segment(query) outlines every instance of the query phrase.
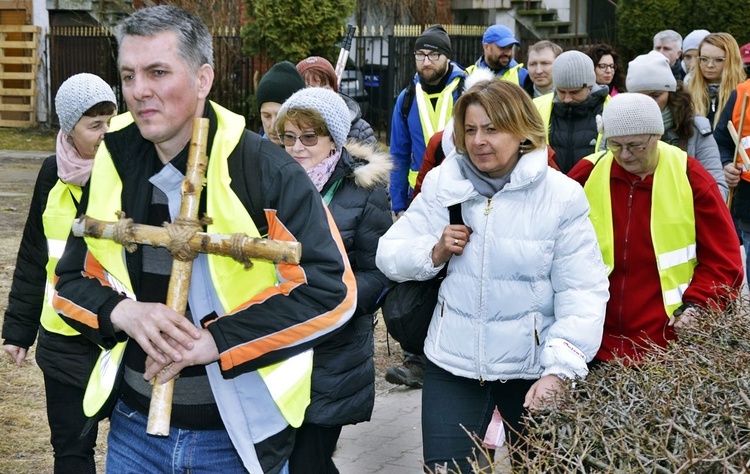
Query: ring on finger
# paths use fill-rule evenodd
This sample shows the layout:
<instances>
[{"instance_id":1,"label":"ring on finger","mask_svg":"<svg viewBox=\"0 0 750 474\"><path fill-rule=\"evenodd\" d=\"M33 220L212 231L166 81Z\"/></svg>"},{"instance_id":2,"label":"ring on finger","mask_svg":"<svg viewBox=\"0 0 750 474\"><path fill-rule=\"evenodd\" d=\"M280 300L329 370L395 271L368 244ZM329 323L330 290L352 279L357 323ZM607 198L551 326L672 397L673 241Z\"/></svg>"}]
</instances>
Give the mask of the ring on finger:
<instances>
[{"instance_id":1,"label":"ring on finger","mask_svg":"<svg viewBox=\"0 0 750 474\"><path fill-rule=\"evenodd\" d=\"M454 239L454 245L458 245L459 243L459 239Z\"/></svg>"}]
</instances>

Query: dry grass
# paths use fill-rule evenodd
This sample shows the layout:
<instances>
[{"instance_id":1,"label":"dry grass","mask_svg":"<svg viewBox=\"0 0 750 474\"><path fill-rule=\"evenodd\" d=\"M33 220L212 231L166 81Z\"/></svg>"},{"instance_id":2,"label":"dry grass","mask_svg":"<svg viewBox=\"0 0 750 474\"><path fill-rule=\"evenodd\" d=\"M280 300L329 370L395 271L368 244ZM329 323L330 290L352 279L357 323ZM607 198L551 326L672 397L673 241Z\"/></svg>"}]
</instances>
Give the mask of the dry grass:
<instances>
[{"instance_id":1,"label":"dry grass","mask_svg":"<svg viewBox=\"0 0 750 474\"><path fill-rule=\"evenodd\" d=\"M55 147L55 141L57 130L51 130L42 128L24 129L0 128L0 138L1 148L5 150L13 150L54 151Z\"/></svg>"}]
</instances>

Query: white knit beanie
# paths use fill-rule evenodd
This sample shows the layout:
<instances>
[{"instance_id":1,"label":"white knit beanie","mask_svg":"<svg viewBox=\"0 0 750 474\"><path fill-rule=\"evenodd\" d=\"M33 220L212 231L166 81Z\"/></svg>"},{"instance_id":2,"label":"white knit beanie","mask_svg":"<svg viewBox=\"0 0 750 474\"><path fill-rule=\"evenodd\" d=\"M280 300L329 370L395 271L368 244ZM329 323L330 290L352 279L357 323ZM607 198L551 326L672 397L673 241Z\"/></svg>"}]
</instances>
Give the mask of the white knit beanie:
<instances>
[{"instance_id":1,"label":"white knit beanie","mask_svg":"<svg viewBox=\"0 0 750 474\"><path fill-rule=\"evenodd\" d=\"M312 109L317 111L323 119L337 149L341 149L345 142L351 127L351 120L349 110L345 102L337 93L325 88L315 87L309 87L296 92L284 102L278 113L290 109Z\"/></svg>"},{"instance_id":2,"label":"white knit beanie","mask_svg":"<svg viewBox=\"0 0 750 474\"><path fill-rule=\"evenodd\" d=\"M553 83L556 88L570 89L574 89L596 85L596 77L593 60L587 55L579 51L572 50L564 52L557 57L553 63L552 69Z\"/></svg>"},{"instance_id":3,"label":"white knit beanie","mask_svg":"<svg viewBox=\"0 0 750 474\"><path fill-rule=\"evenodd\" d=\"M688 34L683 40L682 45L682 49L683 53L698 48L703 39L711 33L708 30L702 29L700 30L695 30Z\"/></svg>"},{"instance_id":4,"label":"white knit beanie","mask_svg":"<svg viewBox=\"0 0 750 474\"><path fill-rule=\"evenodd\" d=\"M62 131L69 135L79 120L88 109L102 102L110 102L116 106L117 102L112 89L103 79L96 75L87 73L80 73L65 80L59 88L55 97L55 106Z\"/></svg>"},{"instance_id":5,"label":"white knit beanie","mask_svg":"<svg viewBox=\"0 0 750 474\"><path fill-rule=\"evenodd\" d=\"M618 94L610 100L604 108L602 116L603 136L605 140L610 138L623 136L647 134L652 134L661 136L664 132L664 126L661 111L656 101L647 95L627 92Z\"/></svg>"},{"instance_id":6,"label":"white knit beanie","mask_svg":"<svg viewBox=\"0 0 750 474\"><path fill-rule=\"evenodd\" d=\"M676 91L676 80L671 70L668 59L660 53L652 50L648 54L640 55L630 62L626 78L626 89L630 92L653 91L668 91L672 92Z\"/></svg>"}]
</instances>

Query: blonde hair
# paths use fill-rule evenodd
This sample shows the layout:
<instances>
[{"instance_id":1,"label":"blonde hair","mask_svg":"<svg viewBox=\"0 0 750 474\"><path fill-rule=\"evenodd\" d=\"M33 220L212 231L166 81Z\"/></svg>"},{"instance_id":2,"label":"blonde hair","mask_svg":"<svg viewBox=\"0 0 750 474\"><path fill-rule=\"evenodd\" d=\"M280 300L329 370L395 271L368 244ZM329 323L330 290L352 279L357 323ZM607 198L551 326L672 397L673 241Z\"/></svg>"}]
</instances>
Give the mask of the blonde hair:
<instances>
[{"instance_id":1,"label":"blonde hair","mask_svg":"<svg viewBox=\"0 0 750 474\"><path fill-rule=\"evenodd\" d=\"M280 111L277 117L275 125L276 131L280 137L284 134L284 129L287 122L300 129L308 128L313 129L316 135L323 137L326 136L330 137L331 135L323 118L317 110L310 108L287 108Z\"/></svg>"},{"instance_id":2,"label":"blonde hair","mask_svg":"<svg viewBox=\"0 0 750 474\"><path fill-rule=\"evenodd\" d=\"M545 131L542 119L536 107L526 92L520 87L510 82L498 79L493 79L475 84L459 98L454 108L454 133L456 149L462 154L466 154L465 138L465 117L466 109L471 105L478 105L484 108L493 125L500 131L527 139L522 148L525 152L546 147Z\"/></svg>"},{"instance_id":3,"label":"blonde hair","mask_svg":"<svg viewBox=\"0 0 750 474\"><path fill-rule=\"evenodd\" d=\"M725 61L720 84L716 107L716 111L712 126L716 126L720 115L732 91L747 78L743 66L739 50L739 46L733 36L727 33L712 33L705 37L698 47L699 57L701 54L701 50L704 44L712 45L724 51ZM707 116L711 101L708 92L708 85L699 65L695 70L688 86L690 94L693 98L695 113L699 115Z\"/></svg>"}]
</instances>

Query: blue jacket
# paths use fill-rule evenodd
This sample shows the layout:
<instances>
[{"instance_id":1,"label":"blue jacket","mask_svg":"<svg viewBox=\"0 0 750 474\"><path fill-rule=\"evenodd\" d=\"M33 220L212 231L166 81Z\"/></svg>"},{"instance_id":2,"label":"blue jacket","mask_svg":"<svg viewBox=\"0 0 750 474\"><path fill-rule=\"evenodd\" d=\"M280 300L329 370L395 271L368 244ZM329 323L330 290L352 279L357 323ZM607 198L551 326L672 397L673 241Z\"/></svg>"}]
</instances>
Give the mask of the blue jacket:
<instances>
[{"instance_id":1,"label":"blue jacket","mask_svg":"<svg viewBox=\"0 0 750 474\"><path fill-rule=\"evenodd\" d=\"M413 100L407 118L407 122L404 121L401 114L402 106L407 89L405 88L399 95L395 104L391 123L390 152L393 159L394 167L391 172L390 192L392 201L392 211L397 213L407 208L411 191L408 181L409 170L418 171L421 165L426 146L424 139L422 128L415 100ZM448 85L457 77L465 74L464 68L451 60L452 68L449 73ZM459 87L454 93L454 103L462 92ZM415 85L420 81L416 73L412 82Z\"/></svg>"}]
</instances>

